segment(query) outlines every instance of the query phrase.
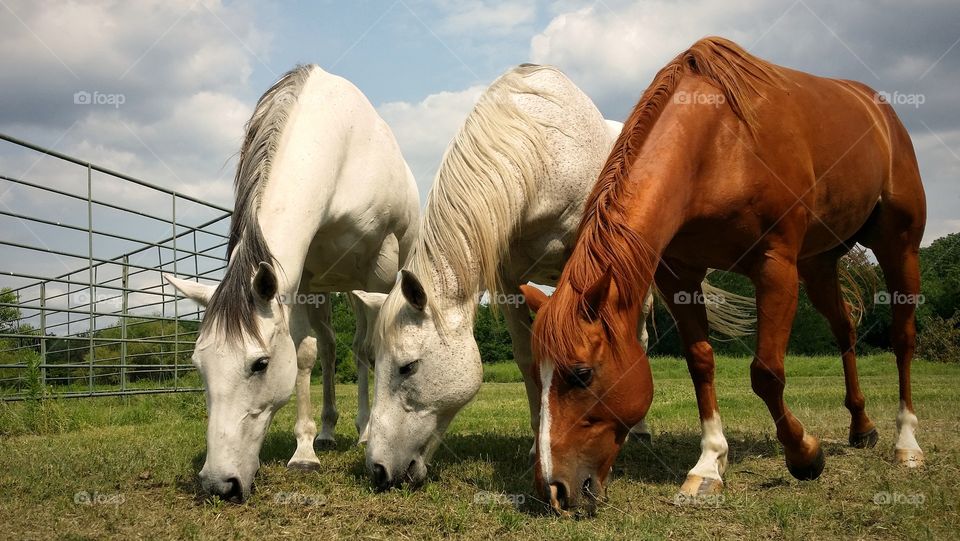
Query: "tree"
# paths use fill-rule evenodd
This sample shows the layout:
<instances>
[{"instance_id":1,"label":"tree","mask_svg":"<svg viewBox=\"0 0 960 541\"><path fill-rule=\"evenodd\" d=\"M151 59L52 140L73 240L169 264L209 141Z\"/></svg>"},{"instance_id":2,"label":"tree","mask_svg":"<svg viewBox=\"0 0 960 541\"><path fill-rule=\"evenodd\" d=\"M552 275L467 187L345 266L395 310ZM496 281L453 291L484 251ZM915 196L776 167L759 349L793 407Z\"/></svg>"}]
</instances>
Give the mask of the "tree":
<instances>
[{"instance_id":1,"label":"tree","mask_svg":"<svg viewBox=\"0 0 960 541\"><path fill-rule=\"evenodd\" d=\"M11 332L14 327L14 323L22 316L19 308L12 306L6 306L6 304L18 304L17 295L9 288L2 288L0 291L0 303L5 304L0 307L0 332L5 333Z\"/></svg>"}]
</instances>

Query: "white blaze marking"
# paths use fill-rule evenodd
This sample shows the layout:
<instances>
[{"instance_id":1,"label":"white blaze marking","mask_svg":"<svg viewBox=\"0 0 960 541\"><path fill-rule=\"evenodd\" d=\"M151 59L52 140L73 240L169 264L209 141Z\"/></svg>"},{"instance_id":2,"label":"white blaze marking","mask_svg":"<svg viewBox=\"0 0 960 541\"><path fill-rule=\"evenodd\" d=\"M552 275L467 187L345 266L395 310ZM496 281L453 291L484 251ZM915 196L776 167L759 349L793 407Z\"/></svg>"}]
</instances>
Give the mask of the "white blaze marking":
<instances>
[{"instance_id":1,"label":"white blaze marking","mask_svg":"<svg viewBox=\"0 0 960 541\"><path fill-rule=\"evenodd\" d=\"M539 460L543 478L547 484L552 483L552 466L551 443L551 419L549 405L549 396L554 368L551 362L543 361L540 367L540 376L542 385L538 443L539 447Z\"/></svg>"}]
</instances>

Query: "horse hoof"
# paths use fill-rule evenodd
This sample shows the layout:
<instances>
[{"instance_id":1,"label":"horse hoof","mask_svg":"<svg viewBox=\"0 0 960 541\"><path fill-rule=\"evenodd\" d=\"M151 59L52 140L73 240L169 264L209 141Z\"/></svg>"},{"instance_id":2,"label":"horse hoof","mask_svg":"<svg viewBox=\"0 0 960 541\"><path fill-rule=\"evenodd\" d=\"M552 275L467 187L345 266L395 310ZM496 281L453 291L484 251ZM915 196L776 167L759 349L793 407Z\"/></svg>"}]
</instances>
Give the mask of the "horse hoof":
<instances>
[{"instance_id":1,"label":"horse hoof","mask_svg":"<svg viewBox=\"0 0 960 541\"><path fill-rule=\"evenodd\" d=\"M645 446L652 446L652 434L648 433L634 433L630 432L630 439L634 439Z\"/></svg>"},{"instance_id":2,"label":"horse hoof","mask_svg":"<svg viewBox=\"0 0 960 541\"><path fill-rule=\"evenodd\" d=\"M309 472L316 471L320 470L320 463L308 461L299 460L297 461L292 461L287 464L288 469L293 470L305 472Z\"/></svg>"},{"instance_id":3,"label":"horse hoof","mask_svg":"<svg viewBox=\"0 0 960 541\"><path fill-rule=\"evenodd\" d=\"M319 436L314 439L314 450L331 450L336 448L336 443L334 439L330 438L322 438Z\"/></svg>"},{"instance_id":4,"label":"horse hoof","mask_svg":"<svg viewBox=\"0 0 960 541\"><path fill-rule=\"evenodd\" d=\"M873 448L878 441L878 433L875 427L866 432L858 434L850 433L849 438L849 445L854 448L864 449L867 448Z\"/></svg>"},{"instance_id":5,"label":"horse hoof","mask_svg":"<svg viewBox=\"0 0 960 541\"><path fill-rule=\"evenodd\" d=\"M924 458L922 450L918 449L895 449L895 457L899 465L909 468L917 468L924 465Z\"/></svg>"},{"instance_id":6,"label":"horse hoof","mask_svg":"<svg viewBox=\"0 0 960 541\"><path fill-rule=\"evenodd\" d=\"M696 503L696 498L704 496L716 495L721 493L723 488L723 483L721 479L705 478L697 475L689 474L681 487L676 499L681 503Z\"/></svg>"},{"instance_id":7,"label":"horse hoof","mask_svg":"<svg viewBox=\"0 0 960 541\"><path fill-rule=\"evenodd\" d=\"M798 480L815 480L820 476L825 466L825 457L822 448L818 448L817 455L810 464L801 466L797 465L793 465L787 462L787 467L790 473Z\"/></svg>"}]
</instances>

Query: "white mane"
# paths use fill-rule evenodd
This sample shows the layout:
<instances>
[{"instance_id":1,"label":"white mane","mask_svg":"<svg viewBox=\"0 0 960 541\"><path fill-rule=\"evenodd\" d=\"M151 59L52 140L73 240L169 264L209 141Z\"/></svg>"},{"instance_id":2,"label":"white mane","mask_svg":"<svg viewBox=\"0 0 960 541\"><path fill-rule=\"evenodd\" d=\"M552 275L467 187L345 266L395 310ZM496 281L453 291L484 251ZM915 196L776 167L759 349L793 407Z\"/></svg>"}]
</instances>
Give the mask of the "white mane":
<instances>
[{"instance_id":1,"label":"white mane","mask_svg":"<svg viewBox=\"0 0 960 541\"><path fill-rule=\"evenodd\" d=\"M439 287L462 298L486 290L496 294L500 289L500 266L508 253L509 243L538 181L549 175L550 163L545 134L546 124L530 115L519 107L514 97L521 94L533 95L553 101L545 91L531 87L525 79L540 70L556 70L552 67L523 64L502 75L483 94L446 151L426 203L418 236L405 267L415 273L422 283L432 307ZM377 334L382 338L398 328L396 321L404 303L402 295L390 295L384 305ZM436 269L441 261L449 265L449 277ZM442 327L442 318L434 318Z\"/></svg>"}]
</instances>

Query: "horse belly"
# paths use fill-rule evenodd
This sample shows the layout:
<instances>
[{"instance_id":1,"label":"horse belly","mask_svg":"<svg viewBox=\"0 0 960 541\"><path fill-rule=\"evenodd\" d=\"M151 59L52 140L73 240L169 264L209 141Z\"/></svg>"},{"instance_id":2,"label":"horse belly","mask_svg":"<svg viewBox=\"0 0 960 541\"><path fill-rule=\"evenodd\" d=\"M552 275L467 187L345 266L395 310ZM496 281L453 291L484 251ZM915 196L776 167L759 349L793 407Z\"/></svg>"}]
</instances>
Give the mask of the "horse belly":
<instances>
[{"instance_id":1,"label":"horse belly","mask_svg":"<svg viewBox=\"0 0 960 541\"><path fill-rule=\"evenodd\" d=\"M863 226L878 203L888 171L889 156L878 136L868 136L863 139L848 152L826 167L828 172L816 178L811 200L805 202L808 213L808 226L800 256L810 255L831 249L851 239Z\"/></svg>"}]
</instances>

